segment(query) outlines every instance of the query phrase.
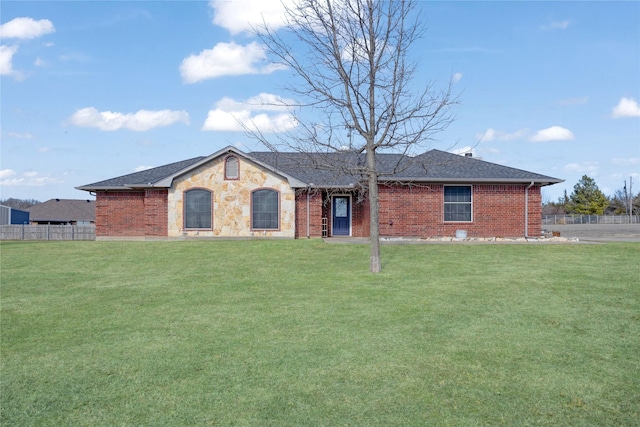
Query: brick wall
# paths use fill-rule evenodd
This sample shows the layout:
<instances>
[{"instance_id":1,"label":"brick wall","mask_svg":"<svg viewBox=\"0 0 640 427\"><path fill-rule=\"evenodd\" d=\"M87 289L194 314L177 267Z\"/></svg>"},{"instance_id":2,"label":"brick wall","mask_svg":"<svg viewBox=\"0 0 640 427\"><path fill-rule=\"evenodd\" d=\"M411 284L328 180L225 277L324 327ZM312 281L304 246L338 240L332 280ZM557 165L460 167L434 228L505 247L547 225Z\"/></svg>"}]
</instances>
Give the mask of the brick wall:
<instances>
[{"instance_id":1,"label":"brick wall","mask_svg":"<svg viewBox=\"0 0 640 427\"><path fill-rule=\"evenodd\" d=\"M145 235L146 227L146 223L144 205L145 191L112 192L100 191L96 193L96 237L140 237Z\"/></svg>"},{"instance_id":2,"label":"brick wall","mask_svg":"<svg viewBox=\"0 0 640 427\"><path fill-rule=\"evenodd\" d=\"M143 191L118 191L110 192L102 191L96 193L96 237L134 237L157 236L167 236L167 216L168 210L166 189L154 189Z\"/></svg>"},{"instance_id":3,"label":"brick wall","mask_svg":"<svg viewBox=\"0 0 640 427\"><path fill-rule=\"evenodd\" d=\"M307 221L309 218L309 235L312 237L318 237L322 236L322 227L323 207L323 196L322 192L312 192L307 200L307 191L301 191L296 193L295 210L296 208L295 219L295 238L303 238L307 237ZM307 215L307 206L309 211L309 215Z\"/></svg>"},{"instance_id":4,"label":"brick wall","mask_svg":"<svg viewBox=\"0 0 640 427\"><path fill-rule=\"evenodd\" d=\"M164 189L145 190L144 208L145 212L145 236L168 236L168 190Z\"/></svg>"},{"instance_id":5,"label":"brick wall","mask_svg":"<svg viewBox=\"0 0 640 427\"><path fill-rule=\"evenodd\" d=\"M492 184L472 185L472 222L444 222L444 186L439 184L414 186L391 186L381 185L379 189L380 205L380 236L404 236L421 237L454 236L457 230L467 230L467 237L517 237L525 235L525 191L527 184ZM541 233L541 197L540 186L535 186L529 189L528 235L538 237Z\"/></svg>"},{"instance_id":6,"label":"brick wall","mask_svg":"<svg viewBox=\"0 0 640 427\"><path fill-rule=\"evenodd\" d=\"M368 237L370 233L369 202L368 199L358 202L355 196L353 200L352 211L352 237Z\"/></svg>"}]
</instances>

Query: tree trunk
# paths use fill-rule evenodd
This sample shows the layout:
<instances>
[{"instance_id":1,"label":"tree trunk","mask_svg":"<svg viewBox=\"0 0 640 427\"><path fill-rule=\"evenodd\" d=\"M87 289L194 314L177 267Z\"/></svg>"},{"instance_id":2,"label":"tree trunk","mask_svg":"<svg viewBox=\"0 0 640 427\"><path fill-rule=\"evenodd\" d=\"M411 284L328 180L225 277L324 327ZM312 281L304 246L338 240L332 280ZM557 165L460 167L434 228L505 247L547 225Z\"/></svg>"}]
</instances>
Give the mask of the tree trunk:
<instances>
[{"instance_id":1,"label":"tree trunk","mask_svg":"<svg viewBox=\"0 0 640 427\"><path fill-rule=\"evenodd\" d=\"M376 167L375 150L367 150L366 155L367 161L369 196L370 224L370 272L377 273L381 272L380 250L379 227L379 212L378 185Z\"/></svg>"}]
</instances>

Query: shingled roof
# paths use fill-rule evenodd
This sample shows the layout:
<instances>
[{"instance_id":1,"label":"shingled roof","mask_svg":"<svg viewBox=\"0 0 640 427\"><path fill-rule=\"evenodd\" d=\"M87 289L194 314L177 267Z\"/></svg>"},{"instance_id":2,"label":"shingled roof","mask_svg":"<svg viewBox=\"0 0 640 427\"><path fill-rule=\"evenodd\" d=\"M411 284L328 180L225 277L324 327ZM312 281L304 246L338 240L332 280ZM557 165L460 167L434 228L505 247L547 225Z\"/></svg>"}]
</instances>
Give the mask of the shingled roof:
<instances>
[{"instance_id":1,"label":"shingled roof","mask_svg":"<svg viewBox=\"0 0 640 427\"><path fill-rule=\"evenodd\" d=\"M158 187L169 187L173 179L217 157L233 153L282 175L287 178L293 187L313 186L318 187L347 187L356 185L362 178L360 170L365 164L364 155L351 152L323 153L257 152L246 154L232 147L228 147L207 157L198 157L78 187L78 189L90 191ZM485 183L534 183L546 185L562 182L563 180L470 157L458 155L434 149L415 157L381 153L377 154L377 160L381 181ZM335 165L344 165L337 169Z\"/></svg>"},{"instance_id":2,"label":"shingled roof","mask_svg":"<svg viewBox=\"0 0 640 427\"><path fill-rule=\"evenodd\" d=\"M397 154L387 154L383 153L376 155L380 181L435 182L463 182L467 183L482 182L536 183L546 185L562 182L563 180L527 171L433 149L418 156L410 157ZM330 153L324 154L260 152L254 152L249 155L308 184L324 187L355 185L362 177L351 172L365 165L365 154L343 153ZM346 166L343 170L335 167L342 164Z\"/></svg>"},{"instance_id":3,"label":"shingled roof","mask_svg":"<svg viewBox=\"0 0 640 427\"><path fill-rule=\"evenodd\" d=\"M169 164L105 180L79 187L76 189L91 191L98 189L104 190L130 188L150 187L167 177L183 170L187 170L193 165L206 158L203 156L198 157Z\"/></svg>"},{"instance_id":4,"label":"shingled roof","mask_svg":"<svg viewBox=\"0 0 640 427\"><path fill-rule=\"evenodd\" d=\"M77 222L75 221L91 222L95 221L96 216L95 211L95 201L91 200L69 199L50 199L48 201L34 205L26 209L30 214L30 220L36 222Z\"/></svg>"}]
</instances>

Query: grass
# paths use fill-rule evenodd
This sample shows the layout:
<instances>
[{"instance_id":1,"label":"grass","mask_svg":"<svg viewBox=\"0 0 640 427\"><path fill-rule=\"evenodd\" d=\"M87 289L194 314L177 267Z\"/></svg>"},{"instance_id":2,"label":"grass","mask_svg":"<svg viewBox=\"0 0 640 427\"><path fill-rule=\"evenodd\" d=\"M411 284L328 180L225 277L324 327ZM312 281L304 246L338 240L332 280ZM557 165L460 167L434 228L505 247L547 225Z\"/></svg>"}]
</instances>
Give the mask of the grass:
<instances>
[{"instance_id":1,"label":"grass","mask_svg":"<svg viewBox=\"0 0 640 427\"><path fill-rule=\"evenodd\" d=\"M367 245L331 245L315 241L112 242L3 242L1 248L1 424L9 426L190 425L280 426L321 425L450 425L640 425L640 244L558 245L383 245L383 273L369 274Z\"/></svg>"}]
</instances>

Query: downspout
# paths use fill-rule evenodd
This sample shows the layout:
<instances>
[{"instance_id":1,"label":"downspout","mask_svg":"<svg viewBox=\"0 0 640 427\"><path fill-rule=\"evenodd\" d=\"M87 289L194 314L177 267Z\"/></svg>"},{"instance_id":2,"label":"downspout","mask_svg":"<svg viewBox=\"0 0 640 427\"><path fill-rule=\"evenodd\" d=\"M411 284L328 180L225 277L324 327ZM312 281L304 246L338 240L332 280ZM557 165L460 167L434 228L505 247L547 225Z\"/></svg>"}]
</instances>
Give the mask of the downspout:
<instances>
[{"instance_id":1,"label":"downspout","mask_svg":"<svg viewBox=\"0 0 640 427\"><path fill-rule=\"evenodd\" d=\"M310 188L311 187L307 186L307 205L306 207L307 219L306 223L307 227L307 237L309 240L310 236Z\"/></svg>"},{"instance_id":2,"label":"downspout","mask_svg":"<svg viewBox=\"0 0 640 427\"><path fill-rule=\"evenodd\" d=\"M534 187L534 183L533 181L526 187L525 192L525 238L529 238L530 237L528 231L528 204L529 200L528 193L529 195L529 190L533 185Z\"/></svg>"}]
</instances>

